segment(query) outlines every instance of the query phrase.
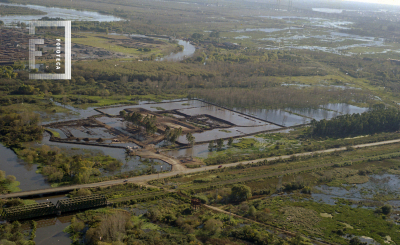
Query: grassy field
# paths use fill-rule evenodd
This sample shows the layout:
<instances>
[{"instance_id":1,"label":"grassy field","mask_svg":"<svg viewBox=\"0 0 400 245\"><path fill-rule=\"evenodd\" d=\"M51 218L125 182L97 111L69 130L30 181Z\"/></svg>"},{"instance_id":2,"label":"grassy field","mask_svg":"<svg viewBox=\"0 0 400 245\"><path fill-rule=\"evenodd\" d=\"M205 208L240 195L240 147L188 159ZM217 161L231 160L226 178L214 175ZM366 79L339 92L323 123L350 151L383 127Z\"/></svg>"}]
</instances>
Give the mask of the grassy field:
<instances>
[{"instance_id":1,"label":"grassy field","mask_svg":"<svg viewBox=\"0 0 400 245\"><path fill-rule=\"evenodd\" d=\"M90 46L96 48L100 48L114 52L123 53L123 54L132 55L136 57L143 56L149 56L153 54L159 56L171 49L173 47L167 41L163 41L164 44L157 48L152 48L151 52L140 51L136 48L126 48L115 44L115 40L127 39L128 40L129 38L125 36L119 35L108 35L96 33L77 33L81 37L77 38L72 38L72 43ZM143 44L146 45L146 43Z\"/></svg>"}]
</instances>

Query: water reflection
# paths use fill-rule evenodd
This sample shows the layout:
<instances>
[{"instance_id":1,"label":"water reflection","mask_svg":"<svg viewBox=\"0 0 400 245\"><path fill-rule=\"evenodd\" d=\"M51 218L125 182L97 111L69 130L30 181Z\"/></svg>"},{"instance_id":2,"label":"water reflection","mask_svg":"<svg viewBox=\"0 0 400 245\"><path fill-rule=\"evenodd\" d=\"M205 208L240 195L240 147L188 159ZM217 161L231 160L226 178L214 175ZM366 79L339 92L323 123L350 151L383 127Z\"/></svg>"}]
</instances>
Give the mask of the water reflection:
<instances>
[{"instance_id":1,"label":"water reflection","mask_svg":"<svg viewBox=\"0 0 400 245\"><path fill-rule=\"evenodd\" d=\"M27 164L23 160L19 159L17 155L10 149L0 144L0 169L6 172L7 175L14 175L16 178L16 180L21 182L19 188L23 191L27 191L32 190L49 188L50 186L45 180L41 174L36 173L37 165Z\"/></svg>"}]
</instances>

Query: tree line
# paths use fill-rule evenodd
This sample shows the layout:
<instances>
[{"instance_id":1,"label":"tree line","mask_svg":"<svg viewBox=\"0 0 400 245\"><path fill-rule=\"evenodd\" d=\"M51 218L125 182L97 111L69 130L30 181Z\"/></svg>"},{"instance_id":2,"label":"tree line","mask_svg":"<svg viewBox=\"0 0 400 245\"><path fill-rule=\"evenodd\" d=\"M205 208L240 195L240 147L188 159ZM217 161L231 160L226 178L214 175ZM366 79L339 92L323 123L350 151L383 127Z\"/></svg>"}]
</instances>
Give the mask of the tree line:
<instances>
[{"instance_id":1,"label":"tree line","mask_svg":"<svg viewBox=\"0 0 400 245\"><path fill-rule=\"evenodd\" d=\"M400 114L399 110L392 108L382 108L380 105L371 110L360 114L343 115L329 120L322 120L320 121L312 120L311 125L311 134L317 136L325 136L340 137L352 135L356 135L371 134L383 132L393 132L399 130L400 124Z\"/></svg>"}]
</instances>

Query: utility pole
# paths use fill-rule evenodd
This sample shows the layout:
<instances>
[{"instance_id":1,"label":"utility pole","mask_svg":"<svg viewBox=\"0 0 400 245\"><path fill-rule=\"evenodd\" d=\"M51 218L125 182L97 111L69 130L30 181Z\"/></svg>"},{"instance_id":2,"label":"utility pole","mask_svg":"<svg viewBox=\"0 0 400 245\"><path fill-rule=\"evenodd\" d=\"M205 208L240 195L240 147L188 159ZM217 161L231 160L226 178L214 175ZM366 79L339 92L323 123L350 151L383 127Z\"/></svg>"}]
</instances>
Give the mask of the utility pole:
<instances>
[{"instance_id":1,"label":"utility pole","mask_svg":"<svg viewBox=\"0 0 400 245\"><path fill-rule=\"evenodd\" d=\"M292 0L289 0L288 7L288 11L290 12L292 10L293 6Z\"/></svg>"}]
</instances>

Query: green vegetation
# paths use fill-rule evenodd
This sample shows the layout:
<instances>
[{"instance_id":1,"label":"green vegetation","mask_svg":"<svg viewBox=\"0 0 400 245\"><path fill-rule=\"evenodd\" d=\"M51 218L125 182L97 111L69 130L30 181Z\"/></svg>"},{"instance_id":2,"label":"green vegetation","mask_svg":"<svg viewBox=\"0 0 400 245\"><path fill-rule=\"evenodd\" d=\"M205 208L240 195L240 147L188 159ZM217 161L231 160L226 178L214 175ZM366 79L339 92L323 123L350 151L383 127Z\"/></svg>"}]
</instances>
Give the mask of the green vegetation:
<instances>
[{"instance_id":1,"label":"green vegetation","mask_svg":"<svg viewBox=\"0 0 400 245\"><path fill-rule=\"evenodd\" d=\"M178 138L182 133L182 129L181 127L173 129L169 129L171 128L167 126L167 127L164 133L166 141L171 143L174 144ZM194 141L194 136L193 138L193 143Z\"/></svg>"},{"instance_id":2,"label":"green vegetation","mask_svg":"<svg viewBox=\"0 0 400 245\"><path fill-rule=\"evenodd\" d=\"M143 215L135 216L124 210L112 209L106 209L92 210L76 215L67 230L72 236L74 241L78 241L81 237L85 235L87 244L99 243L99 237L103 237L101 244L113 244L118 241L122 244L167 244L171 243L188 244L246 244L246 242L256 242L260 244L291 244L289 239L286 241L272 234L267 232L261 227L257 225L250 225L246 221L223 214L211 212L203 208L196 210L191 209L186 199L181 200L170 198L160 200L131 206L130 205L129 210L145 210ZM85 232L83 230L86 224L91 224L90 229ZM244 225L242 228L237 227L239 223Z\"/></svg>"},{"instance_id":3,"label":"green vegetation","mask_svg":"<svg viewBox=\"0 0 400 245\"><path fill-rule=\"evenodd\" d=\"M40 119L39 115L32 112L17 113L7 110L0 109L1 114L0 119L0 141L9 147L21 148L21 143L31 141L40 140L42 137L43 130L39 123Z\"/></svg>"},{"instance_id":4,"label":"green vegetation","mask_svg":"<svg viewBox=\"0 0 400 245\"><path fill-rule=\"evenodd\" d=\"M39 172L47 177L48 182L58 185L76 183L86 183L99 181L99 178L102 174L100 170L108 172L113 172L119 169L124 164L108 156L97 154L94 156L89 154L85 155L78 155L70 156L63 152L58 147L51 148L48 146L44 145L39 148L26 148L17 152L19 156L29 163L35 164L39 164Z\"/></svg>"},{"instance_id":5,"label":"green vegetation","mask_svg":"<svg viewBox=\"0 0 400 245\"><path fill-rule=\"evenodd\" d=\"M35 236L36 227L35 225L31 226L33 227L33 230L29 235L26 231L25 233L22 224L17 221L16 221L11 224L9 223L1 224L0 227L0 243L3 244L8 245L17 244L34 245L35 243L36 242L32 241ZM29 237L29 239L26 238Z\"/></svg>"},{"instance_id":6,"label":"green vegetation","mask_svg":"<svg viewBox=\"0 0 400 245\"><path fill-rule=\"evenodd\" d=\"M260 199L236 206L234 212L264 222L287 228L315 237L320 237L324 239L328 239L333 242L341 244L348 244L347 240L340 235L348 235L372 237L377 242L384 243L386 236L390 236L394 241L400 239L395 227L381 215L373 213L375 211L362 208L353 208L348 205L331 205L310 201L300 195L292 195L289 197L277 197L260 200ZM322 217L321 213L326 213L331 214L332 218ZM250 212L248 207L255 207L255 211Z\"/></svg>"},{"instance_id":7,"label":"green vegetation","mask_svg":"<svg viewBox=\"0 0 400 245\"><path fill-rule=\"evenodd\" d=\"M54 130L53 130L46 128L46 131L49 131L51 133L52 137L59 138L60 138L60 133Z\"/></svg>"},{"instance_id":8,"label":"green vegetation","mask_svg":"<svg viewBox=\"0 0 400 245\"><path fill-rule=\"evenodd\" d=\"M22 62L9 66L3 66L0 75L0 140L28 163L39 164L39 170L53 186L95 182L154 173L153 162L142 160L145 169L116 174L122 163L110 157L99 154L71 154L49 146L35 147L27 142L40 141L43 133L40 121L54 119L61 111L67 119L72 112L54 105L53 101L82 108L120 104L136 104L140 101L161 101L165 99L198 98L229 108L280 109L283 113L296 109L317 109L329 103L342 103L372 108L368 113L342 116L330 120L312 121L311 126L293 129L290 133L261 134L251 138L229 139L226 146L222 138L208 143L208 158L200 160L209 166L274 157L274 160L187 174L179 174L163 179L157 179L142 185L130 184L77 190L70 193L70 197L98 194L105 194L113 207L87 211L76 214L67 230L75 243L106 245L137 244L310 244L314 238L337 244L362 244L357 237L368 236L381 244L399 243L400 239L393 217L399 212L389 205L387 200L399 200L399 193L382 188L373 190L357 187L369 182L379 185L376 174L400 175L400 155L397 144L355 149L354 145L400 138L399 131L400 73L398 62L389 60L398 58L400 28L395 25L389 12L374 18L359 16L347 18L347 29L322 28L330 22L316 13L281 11L284 18L277 18L276 7L266 3L246 1L230 1L228 5L214 0L199 4L196 0L162 2L116 0L112 1L4 0L2 2L25 3L89 10L121 17L122 21L110 22L72 21L73 43L113 51L108 57L118 57L114 53L124 53L128 59L73 60L72 80L30 80ZM33 244L37 224L31 221L32 233L23 234L18 224L0 225L0 244ZM132 132L155 134L157 127L155 117L123 112L119 115L127 121ZM354 200L333 198L336 203L315 200L310 194L324 193L324 185L357 192L362 197ZM194 55L180 62L155 61L157 57L184 50L173 38L189 40L197 47ZM17 191L19 182L0 171L1 193ZM344 151L282 159L278 156L344 147ZM204 206L195 209L190 206L190 198L197 198L202 202L241 216L230 215L216 210L210 211ZM43 13L20 7L7 7L0 10L0 14L39 14ZM165 140L173 144L182 134L182 128L165 128ZM340 51L334 53L289 48L288 38L297 46L318 47ZM128 37L121 34L146 34L153 38L165 38L158 43ZM25 204L18 199L0 201L0 208ZM362 36L374 37L378 45L369 47L356 45L367 43ZM347 33L361 35L360 40L345 37L340 40L328 40ZM185 138L193 148L196 140L189 132ZM281 236L276 227L293 233ZM55 37L56 33L42 33L47 37ZM60 136L57 132L49 130L55 138ZM194 123L203 129L214 128ZM338 47L349 46L346 51ZM220 132L231 133L228 128Z\"/></svg>"},{"instance_id":9,"label":"green vegetation","mask_svg":"<svg viewBox=\"0 0 400 245\"><path fill-rule=\"evenodd\" d=\"M16 177L12 175L8 175L7 177L5 171L0 170L0 193L4 193L15 192L22 190L21 189L17 187L21 184L20 183L19 181L16 181Z\"/></svg>"},{"instance_id":10,"label":"green vegetation","mask_svg":"<svg viewBox=\"0 0 400 245\"><path fill-rule=\"evenodd\" d=\"M125 112L124 115L124 119L137 127L142 127L147 131L145 132L149 134L153 134L157 131L156 120L156 116L146 115L146 117L143 117L141 113L137 112L133 112L133 113L125 115Z\"/></svg>"},{"instance_id":11,"label":"green vegetation","mask_svg":"<svg viewBox=\"0 0 400 245\"><path fill-rule=\"evenodd\" d=\"M399 123L400 118L399 111L395 109L385 109L383 104L381 107L377 107L370 111L359 114L345 115L334 118L330 120L322 120L318 122L314 119L311 123L311 130L312 134L319 136L348 136L352 135L355 136L360 135L377 133L384 132L394 132L399 130Z\"/></svg>"},{"instance_id":12,"label":"green vegetation","mask_svg":"<svg viewBox=\"0 0 400 245\"><path fill-rule=\"evenodd\" d=\"M11 15L44 15L48 13L42 11L30 8L17 6L12 6L2 5L1 9L0 10L0 16Z\"/></svg>"}]
</instances>

